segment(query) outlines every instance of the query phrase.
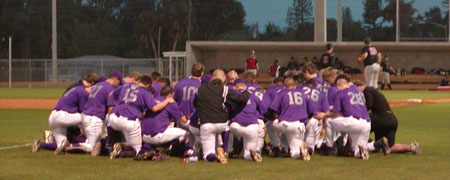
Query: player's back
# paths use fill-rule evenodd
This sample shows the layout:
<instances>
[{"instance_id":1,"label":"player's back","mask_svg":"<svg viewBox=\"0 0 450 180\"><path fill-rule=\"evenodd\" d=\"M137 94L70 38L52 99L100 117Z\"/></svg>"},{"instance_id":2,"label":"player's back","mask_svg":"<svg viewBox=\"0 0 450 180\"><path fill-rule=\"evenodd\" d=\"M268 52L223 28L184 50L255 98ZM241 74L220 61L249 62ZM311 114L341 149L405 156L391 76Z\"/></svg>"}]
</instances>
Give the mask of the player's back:
<instances>
[{"instance_id":1,"label":"player's back","mask_svg":"<svg viewBox=\"0 0 450 180\"><path fill-rule=\"evenodd\" d=\"M154 88L155 92L155 97L158 97L160 94L161 89L163 88L161 84L158 82L152 82L151 86Z\"/></svg>"},{"instance_id":2,"label":"player's back","mask_svg":"<svg viewBox=\"0 0 450 180\"><path fill-rule=\"evenodd\" d=\"M118 116L125 117L129 119L142 119L142 113L148 108L150 108L157 104L154 101L153 96L147 89L143 87L139 87L138 85L133 83L122 88L118 97L116 106L114 108L114 113Z\"/></svg>"},{"instance_id":3,"label":"player's back","mask_svg":"<svg viewBox=\"0 0 450 180\"><path fill-rule=\"evenodd\" d=\"M192 98L194 97L198 90L202 82L198 79L192 78L186 78L177 83L177 84L174 88L174 98L181 110L184 114L189 115L195 111L195 107L193 106L193 102Z\"/></svg>"},{"instance_id":4,"label":"player's back","mask_svg":"<svg viewBox=\"0 0 450 180\"><path fill-rule=\"evenodd\" d=\"M113 99L112 98L108 98L109 94L114 90L114 87L107 82L103 81L93 86L86 104L83 109L83 113L87 115L96 116L102 119L106 118L105 117L106 111L107 106L113 106L115 103Z\"/></svg>"},{"instance_id":5,"label":"player's back","mask_svg":"<svg viewBox=\"0 0 450 180\"><path fill-rule=\"evenodd\" d=\"M259 114L261 114L260 109L262 109L261 104L261 100L253 93L251 93L248 102L245 104L235 106L230 108L231 110L231 118L232 122L236 122L243 126L247 126L251 124L256 124L258 123L257 119ZM240 91L236 91L236 93L240 94L241 92Z\"/></svg>"},{"instance_id":6,"label":"player's back","mask_svg":"<svg viewBox=\"0 0 450 180\"><path fill-rule=\"evenodd\" d=\"M339 91L336 87L337 86L330 86L328 90L328 98L327 96L329 104L332 105L333 103L333 101L335 97Z\"/></svg>"},{"instance_id":7,"label":"player's back","mask_svg":"<svg viewBox=\"0 0 450 180\"><path fill-rule=\"evenodd\" d=\"M257 91L258 88L259 90L260 86L258 84L254 83L250 83L246 82L247 89L245 89L251 93L253 93Z\"/></svg>"},{"instance_id":8,"label":"player's back","mask_svg":"<svg viewBox=\"0 0 450 180\"><path fill-rule=\"evenodd\" d=\"M370 117L369 117L365 103L365 101L364 94L355 86L350 86L350 87L342 90L337 94L334 100L333 106L333 111L342 113L343 117L348 117L352 116L358 119L361 118L365 119L369 121L370 121Z\"/></svg>"},{"instance_id":9,"label":"player's back","mask_svg":"<svg viewBox=\"0 0 450 180\"><path fill-rule=\"evenodd\" d=\"M288 121L297 121L299 120L303 122L307 120L308 117L306 104L307 100L307 98L303 93L303 91L296 89L284 89L278 94L272 103L270 107L272 109L280 114L279 116L279 120Z\"/></svg>"},{"instance_id":10,"label":"player's back","mask_svg":"<svg viewBox=\"0 0 450 180\"><path fill-rule=\"evenodd\" d=\"M170 103L163 109L157 112L152 112L154 111L148 110L146 111L145 116L141 124L142 132L144 134L149 135L153 135L155 134L164 132L170 123L170 118L180 119L183 115L178 106L176 103ZM167 98L164 96L160 96L155 98L155 102L158 103L163 101Z\"/></svg>"},{"instance_id":11,"label":"player's back","mask_svg":"<svg viewBox=\"0 0 450 180\"><path fill-rule=\"evenodd\" d=\"M59 100L55 108L55 110L61 110L65 111L69 113L77 113L81 112L88 98L89 94L86 90L84 86L76 86L67 91Z\"/></svg>"},{"instance_id":12,"label":"player's back","mask_svg":"<svg viewBox=\"0 0 450 180\"><path fill-rule=\"evenodd\" d=\"M284 85L276 85L267 89L265 94L269 97L272 102L280 91L284 89Z\"/></svg>"}]
</instances>

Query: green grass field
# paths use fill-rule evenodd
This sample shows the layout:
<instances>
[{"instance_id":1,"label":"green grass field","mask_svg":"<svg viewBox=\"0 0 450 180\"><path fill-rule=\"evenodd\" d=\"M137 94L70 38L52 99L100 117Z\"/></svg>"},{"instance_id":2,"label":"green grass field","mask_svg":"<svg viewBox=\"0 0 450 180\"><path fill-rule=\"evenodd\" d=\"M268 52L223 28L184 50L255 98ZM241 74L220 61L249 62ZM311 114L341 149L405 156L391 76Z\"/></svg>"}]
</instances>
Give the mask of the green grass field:
<instances>
[{"instance_id":1,"label":"green grass field","mask_svg":"<svg viewBox=\"0 0 450 180\"><path fill-rule=\"evenodd\" d=\"M14 88L10 89L6 88L0 88L0 98L59 98L65 89L59 88ZM386 97L389 100L403 100L415 98L422 99L442 98L445 97L450 98L450 92L428 91L417 91L395 90L391 91L389 90L385 90L381 91Z\"/></svg>"},{"instance_id":2,"label":"green grass field","mask_svg":"<svg viewBox=\"0 0 450 180\"><path fill-rule=\"evenodd\" d=\"M397 135L397 143L409 144L413 137L420 141L425 153L419 156L411 154L394 154L387 156L380 154L371 154L370 160L366 161L350 158L313 156L311 162L305 162L288 158L274 158L264 157L264 161L260 164L238 159L231 159L228 164L209 163L201 161L197 163L182 163L180 158L172 157L160 162L147 161L143 162L136 162L130 159L111 160L107 157L92 157L88 155L64 155L56 156L50 151L42 150L36 153L30 153L30 147L24 147L0 151L0 179L55 179L64 177L64 179L448 179L450 175L450 120L450 113L447 112L450 107L450 103L438 103L395 108L393 109L399 120L399 127ZM50 110L0 110L0 147L30 143L35 138L42 138L42 130L49 129L47 120ZM384 91L387 96L393 99L424 98L436 98L436 92L425 92L417 93L418 97L405 96L406 92ZM35 92L24 97L33 97L39 93Z\"/></svg>"}]
</instances>

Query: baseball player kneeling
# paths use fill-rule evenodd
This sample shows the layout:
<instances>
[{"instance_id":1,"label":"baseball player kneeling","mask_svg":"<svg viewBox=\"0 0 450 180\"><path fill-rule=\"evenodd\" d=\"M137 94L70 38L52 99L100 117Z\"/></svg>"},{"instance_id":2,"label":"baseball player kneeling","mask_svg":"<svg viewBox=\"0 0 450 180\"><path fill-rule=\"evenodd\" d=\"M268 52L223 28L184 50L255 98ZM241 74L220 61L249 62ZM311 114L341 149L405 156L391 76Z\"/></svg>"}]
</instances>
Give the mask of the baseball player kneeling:
<instances>
[{"instance_id":1,"label":"baseball player kneeling","mask_svg":"<svg viewBox=\"0 0 450 180\"><path fill-rule=\"evenodd\" d=\"M253 93L251 93L247 104L241 104L234 106L230 107L231 111L231 121L230 130L233 135L238 138L243 138L243 158L249 160L253 160L257 162L261 162L262 158L258 148L259 134L259 123L257 117L258 113L260 114L264 114L264 108L260 99ZM242 79L236 79L234 82L234 89L238 95L239 94L245 91L246 87L245 81Z\"/></svg>"},{"instance_id":2,"label":"baseball player kneeling","mask_svg":"<svg viewBox=\"0 0 450 180\"><path fill-rule=\"evenodd\" d=\"M156 112L151 111L147 111L145 115L144 119L142 123L142 128L143 140L144 142L154 146L171 145L178 143L185 143L186 138L188 134L186 130L176 127L169 126L171 122L170 119L173 118L183 123L187 123L187 119L176 103L172 103L167 105L164 109ZM168 87L163 87L160 92L160 96L154 99L158 102L163 102L169 100L173 101L173 92L172 88ZM186 151L190 150L190 147L186 146ZM191 154L192 156L195 154Z\"/></svg>"},{"instance_id":3,"label":"baseball player kneeling","mask_svg":"<svg viewBox=\"0 0 450 180\"><path fill-rule=\"evenodd\" d=\"M306 143L304 143L305 129L305 124L308 119L307 106L308 100L307 96L303 92L303 90L296 89L296 85L294 79L290 78L285 78L285 89L280 92L276 97L270 106L270 109L280 114L278 119L276 119L273 123L276 131L286 136L289 146L291 158L297 159L301 158L306 161L310 161L310 155L307 149Z\"/></svg>"},{"instance_id":4,"label":"baseball player kneeling","mask_svg":"<svg viewBox=\"0 0 450 180\"><path fill-rule=\"evenodd\" d=\"M351 140L351 146L354 156L366 160L370 158L366 146L369 138L370 128L371 128L369 115L365 103L364 94L355 86L351 84L351 78L347 75L343 74L336 77L336 84L339 91L334 100L332 113L328 116L332 117L326 121L326 125L327 131L326 137L327 145L329 149L333 148L334 140L337 139L333 136L337 133L328 133L328 132L337 131L348 134Z\"/></svg>"}]
</instances>

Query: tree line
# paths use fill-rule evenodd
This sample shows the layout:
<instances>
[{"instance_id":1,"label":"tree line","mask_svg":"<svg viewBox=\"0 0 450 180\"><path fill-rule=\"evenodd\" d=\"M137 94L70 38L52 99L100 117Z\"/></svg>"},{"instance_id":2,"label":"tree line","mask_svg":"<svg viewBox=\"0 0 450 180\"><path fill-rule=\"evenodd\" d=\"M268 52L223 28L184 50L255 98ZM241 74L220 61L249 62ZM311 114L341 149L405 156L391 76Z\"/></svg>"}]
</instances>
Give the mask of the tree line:
<instances>
[{"instance_id":1,"label":"tree line","mask_svg":"<svg viewBox=\"0 0 450 180\"><path fill-rule=\"evenodd\" d=\"M160 56L162 51L184 50L186 40L210 40L283 41L312 41L314 24L312 0L292 0L292 5L287 9L286 20L287 27L282 28L269 21L261 30L257 24L245 24L246 11L240 1L235 0L64 0L57 0L58 58L71 58L86 55L113 55L129 58L151 58ZM14 58L51 58L51 1L15 0L1 0L0 5L0 58L7 58L7 36L13 36L13 52ZM370 36L377 41L395 41L395 0L364 0L363 20L353 20L351 9L347 7L343 8L343 41L359 41L366 36ZM433 7L421 16L413 6L414 0L400 0L400 20L401 37L434 38L446 37L448 14L443 16L440 7ZM336 40L336 20L331 18L326 20L328 25L328 41ZM443 6L448 6L448 0L442 0ZM158 52L159 41L160 47Z\"/></svg>"}]
</instances>

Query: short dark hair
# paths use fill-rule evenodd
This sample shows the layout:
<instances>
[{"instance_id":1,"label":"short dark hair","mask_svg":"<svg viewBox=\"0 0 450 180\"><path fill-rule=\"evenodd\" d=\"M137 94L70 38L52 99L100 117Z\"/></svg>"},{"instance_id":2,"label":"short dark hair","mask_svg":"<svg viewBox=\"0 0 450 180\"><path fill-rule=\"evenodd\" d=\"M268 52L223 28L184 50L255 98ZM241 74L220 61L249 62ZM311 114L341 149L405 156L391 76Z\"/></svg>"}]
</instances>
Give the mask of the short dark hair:
<instances>
[{"instance_id":1,"label":"short dark hair","mask_svg":"<svg viewBox=\"0 0 450 180\"><path fill-rule=\"evenodd\" d=\"M202 75L204 72L205 68L203 64L198 62L196 63L192 66L191 72L192 76L198 77L202 76Z\"/></svg>"},{"instance_id":2,"label":"short dark hair","mask_svg":"<svg viewBox=\"0 0 450 180\"><path fill-rule=\"evenodd\" d=\"M160 92L161 97L162 96L166 96L172 93L173 93L173 89L170 87L163 87Z\"/></svg>"},{"instance_id":3,"label":"short dark hair","mask_svg":"<svg viewBox=\"0 0 450 180\"><path fill-rule=\"evenodd\" d=\"M369 44L371 42L371 38L370 37L366 37L364 40L365 45L366 44Z\"/></svg>"},{"instance_id":4,"label":"short dark hair","mask_svg":"<svg viewBox=\"0 0 450 180\"><path fill-rule=\"evenodd\" d=\"M99 78L97 74L93 73L92 73L88 75L84 78L85 81L91 84L93 84L97 83Z\"/></svg>"},{"instance_id":5,"label":"short dark hair","mask_svg":"<svg viewBox=\"0 0 450 180\"><path fill-rule=\"evenodd\" d=\"M273 62L275 63L278 63L279 61L277 59Z\"/></svg>"},{"instance_id":6,"label":"short dark hair","mask_svg":"<svg viewBox=\"0 0 450 180\"><path fill-rule=\"evenodd\" d=\"M273 83L283 83L283 78L282 77L278 77L274 79Z\"/></svg>"},{"instance_id":7,"label":"short dark hair","mask_svg":"<svg viewBox=\"0 0 450 180\"><path fill-rule=\"evenodd\" d=\"M365 82L364 82L360 80L356 80L352 82L354 83L354 84L359 87L360 86L366 85Z\"/></svg>"},{"instance_id":8,"label":"short dark hair","mask_svg":"<svg viewBox=\"0 0 450 180\"><path fill-rule=\"evenodd\" d=\"M139 82L145 85L151 85L153 81L151 76L147 75L142 75L139 80Z\"/></svg>"},{"instance_id":9,"label":"short dark hair","mask_svg":"<svg viewBox=\"0 0 450 180\"><path fill-rule=\"evenodd\" d=\"M304 82L305 86L306 85L314 86L315 88L316 84L316 83L314 79L310 79Z\"/></svg>"},{"instance_id":10,"label":"short dark hair","mask_svg":"<svg viewBox=\"0 0 450 180\"><path fill-rule=\"evenodd\" d=\"M169 88L171 85L171 83L169 79L167 78L161 78L159 82L162 83L166 83Z\"/></svg>"},{"instance_id":11,"label":"short dark hair","mask_svg":"<svg viewBox=\"0 0 450 180\"><path fill-rule=\"evenodd\" d=\"M302 67L302 72L306 72L307 71L312 74L313 74L317 73L317 69L313 63L311 62L306 62Z\"/></svg>"},{"instance_id":12,"label":"short dark hair","mask_svg":"<svg viewBox=\"0 0 450 180\"><path fill-rule=\"evenodd\" d=\"M337 83L337 81L341 79L344 79L348 82L352 82L350 76L346 74L340 74L336 77L335 82L336 85Z\"/></svg>"},{"instance_id":13,"label":"short dark hair","mask_svg":"<svg viewBox=\"0 0 450 180\"><path fill-rule=\"evenodd\" d=\"M159 72L155 71L151 74L151 76L154 82L155 81L159 81L161 77L161 74Z\"/></svg>"},{"instance_id":14,"label":"short dark hair","mask_svg":"<svg viewBox=\"0 0 450 180\"><path fill-rule=\"evenodd\" d=\"M326 50L329 50L334 47L333 46L331 43L327 43L326 46Z\"/></svg>"}]
</instances>

